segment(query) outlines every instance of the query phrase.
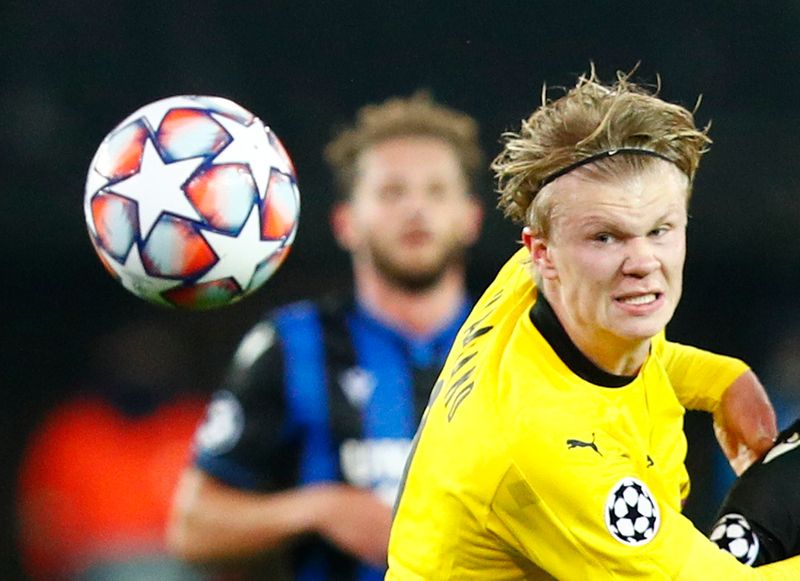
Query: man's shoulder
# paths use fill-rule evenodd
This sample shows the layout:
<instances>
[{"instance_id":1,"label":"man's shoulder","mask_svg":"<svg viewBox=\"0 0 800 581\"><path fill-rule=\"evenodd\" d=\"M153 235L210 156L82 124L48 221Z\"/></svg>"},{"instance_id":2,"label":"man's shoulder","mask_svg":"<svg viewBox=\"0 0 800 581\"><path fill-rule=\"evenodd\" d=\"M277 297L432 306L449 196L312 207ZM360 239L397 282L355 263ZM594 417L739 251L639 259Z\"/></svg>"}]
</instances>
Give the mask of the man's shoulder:
<instances>
[{"instance_id":1,"label":"man's shoulder","mask_svg":"<svg viewBox=\"0 0 800 581\"><path fill-rule=\"evenodd\" d=\"M353 309L353 297L345 293L332 293L315 298L295 301L273 309L266 314L265 319L276 323L291 324L317 319L322 316L334 316L339 315L344 316Z\"/></svg>"}]
</instances>

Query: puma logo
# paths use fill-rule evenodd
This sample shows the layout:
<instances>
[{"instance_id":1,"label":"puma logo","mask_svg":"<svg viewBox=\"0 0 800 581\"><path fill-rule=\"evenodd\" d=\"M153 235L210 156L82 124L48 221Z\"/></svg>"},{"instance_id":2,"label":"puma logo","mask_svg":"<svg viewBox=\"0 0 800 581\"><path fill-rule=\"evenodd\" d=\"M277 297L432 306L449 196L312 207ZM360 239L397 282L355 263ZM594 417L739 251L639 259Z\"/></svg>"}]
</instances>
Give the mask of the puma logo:
<instances>
[{"instance_id":1,"label":"puma logo","mask_svg":"<svg viewBox=\"0 0 800 581\"><path fill-rule=\"evenodd\" d=\"M604 456L599 450L595 442L595 434L593 431L591 442L588 442L576 439L567 439L566 442L568 449L587 447L592 449L601 456Z\"/></svg>"}]
</instances>

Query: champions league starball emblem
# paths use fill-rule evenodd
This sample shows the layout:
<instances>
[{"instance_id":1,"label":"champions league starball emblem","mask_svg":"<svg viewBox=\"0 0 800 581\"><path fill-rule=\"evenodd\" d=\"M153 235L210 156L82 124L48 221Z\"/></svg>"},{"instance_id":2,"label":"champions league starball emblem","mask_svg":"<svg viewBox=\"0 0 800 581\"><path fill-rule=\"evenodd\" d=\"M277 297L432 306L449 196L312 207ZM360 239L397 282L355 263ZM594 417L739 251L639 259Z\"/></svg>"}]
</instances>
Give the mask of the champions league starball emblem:
<instances>
[{"instance_id":1,"label":"champions league starball emblem","mask_svg":"<svg viewBox=\"0 0 800 581\"><path fill-rule=\"evenodd\" d=\"M722 549L730 553L742 563L748 565L754 564L759 552L759 541L748 522L742 515L735 513L729 513L720 518L715 525L710 535L710 539Z\"/></svg>"},{"instance_id":2,"label":"champions league starball emblem","mask_svg":"<svg viewBox=\"0 0 800 581\"><path fill-rule=\"evenodd\" d=\"M633 477L626 477L618 482L612 489L607 499L604 512L606 526L614 538L623 544L635 546L642 545L650 542L657 533L660 526L660 512L651 492L643 482Z\"/></svg>"}]
</instances>

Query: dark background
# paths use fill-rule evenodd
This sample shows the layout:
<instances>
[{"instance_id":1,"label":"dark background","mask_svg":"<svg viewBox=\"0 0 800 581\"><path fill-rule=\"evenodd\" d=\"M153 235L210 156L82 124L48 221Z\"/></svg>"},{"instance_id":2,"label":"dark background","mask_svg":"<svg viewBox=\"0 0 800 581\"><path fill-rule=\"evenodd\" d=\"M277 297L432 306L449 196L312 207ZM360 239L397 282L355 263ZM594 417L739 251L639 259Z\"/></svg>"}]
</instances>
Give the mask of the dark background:
<instances>
[{"instance_id":1,"label":"dark background","mask_svg":"<svg viewBox=\"0 0 800 581\"><path fill-rule=\"evenodd\" d=\"M776 343L796 330L800 320L799 167L800 139L800 3L790 0L760 3L731 0L696 2L377 1L279 0L256 2L55 1L4 3L0 11L0 177L0 241L2 317L0 440L3 485L0 539L0 578L19 576L14 546L13 481L26 437L43 413L78 388L87 375L89 355L102 336L131 318L156 318L190 338L195 361L186 368L186 382L202 390L212 390L238 338L266 307L349 283L349 264L329 234L326 214L333 194L321 151L336 126L350 121L358 106L426 86L438 100L478 117L489 157L498 153L500 132L514 128L539 102L542 84L571 86L592 60L605 80L642 62L636 78L652 84L661 74L663 98L692 107L701 92L700 124L712 123L713 146L698 175L692 207L684 300L670 329L670 337L744 357L761 373L769 377ZM236 306L205 313L175 312L151 306L127 293L104 272L90 245L82 216L83 183L90 159L105 134L134 109L160 98L181 93L227 96L257 114L279 134L298 167L303 216L295 247L286 264L263 289ZM470 285L477 293L513 249L517 231L495 211L489 171L479 188L489 211L484 234L470 264ZM703 496L710 448L706 418L690 418L695 492L689 513L703 523L712 509Z\"/></svg>"}]
</instances>

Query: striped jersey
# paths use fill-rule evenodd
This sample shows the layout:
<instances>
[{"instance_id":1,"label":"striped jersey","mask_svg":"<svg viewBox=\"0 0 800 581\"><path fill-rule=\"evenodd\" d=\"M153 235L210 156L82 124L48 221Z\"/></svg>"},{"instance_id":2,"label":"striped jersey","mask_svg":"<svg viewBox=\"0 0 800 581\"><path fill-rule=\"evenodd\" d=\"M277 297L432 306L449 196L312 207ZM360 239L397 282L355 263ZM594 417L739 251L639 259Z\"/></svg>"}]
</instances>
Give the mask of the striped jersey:
<instances>
[{"instance_id":1,"label":"striped jersey","mask_svg":"<svg viewBox=\"0 0 800 581\"><path fill-rule=\"evenodd\" d=\"M470 310L466 297L451 321L429 337L412 336L377 319L351 299L296 303L280 309L261 321L243 338L225 383L210 404L205 424L198 430L196 464L200 469L231 486L257 491L279 490L318 482L340 481L372 490L389 504L393 504L414 434L434 383L460 325ZM319 539L300 542L293 552L293 568L296 579L382 580L385 570L357 562Z\"/></svg>"}]
</instances>

